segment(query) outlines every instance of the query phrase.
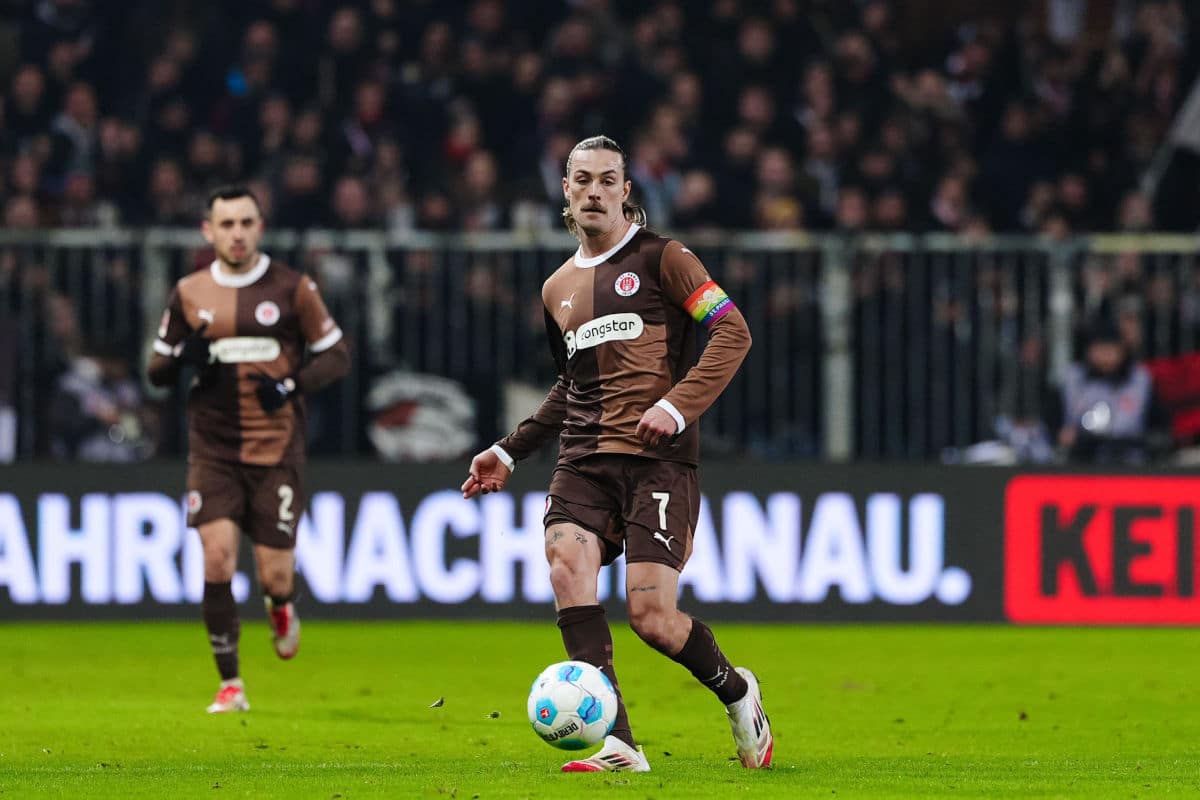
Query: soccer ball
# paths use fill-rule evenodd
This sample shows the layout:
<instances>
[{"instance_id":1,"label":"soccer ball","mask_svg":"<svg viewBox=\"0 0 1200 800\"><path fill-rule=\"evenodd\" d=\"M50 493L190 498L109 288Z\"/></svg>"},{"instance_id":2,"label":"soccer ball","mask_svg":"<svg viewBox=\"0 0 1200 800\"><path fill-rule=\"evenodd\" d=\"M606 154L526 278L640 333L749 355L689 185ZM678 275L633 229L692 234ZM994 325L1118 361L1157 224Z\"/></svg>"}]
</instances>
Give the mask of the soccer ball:
<instances>
[{"instance_id":1,"label":"soccer ball","mask_svg":"<svg viewBox=\"0 0 1200 800\"><path fill-rule=\"evenodd\" d=\"M534 731L545 741L555 747L568 750L578 750L600 743L612 729L617 711L617 695L610 681L596 666L580 661L565 661L548 666L534 681L528 698L527 711Z\"/></svg>"}]
</instances>

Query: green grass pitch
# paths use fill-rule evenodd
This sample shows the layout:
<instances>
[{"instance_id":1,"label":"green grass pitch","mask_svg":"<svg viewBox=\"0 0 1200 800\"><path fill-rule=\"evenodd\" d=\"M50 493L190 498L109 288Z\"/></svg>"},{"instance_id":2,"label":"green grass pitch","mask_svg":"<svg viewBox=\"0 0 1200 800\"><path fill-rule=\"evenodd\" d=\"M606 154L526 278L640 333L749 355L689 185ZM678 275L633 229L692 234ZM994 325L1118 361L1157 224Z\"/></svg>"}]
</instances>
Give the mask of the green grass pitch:
<instances>
[{"instance_id":1,"label":"green grass pitch","mask_svg":"<svg viewBox=\"0 0 1200 800\"><path fill-rule=\"evenodd\" d=\"M242 631L242 660L251 713L214 717L202 713L217 684L201 624L2 624L0 637L0 797L412 798L611 798L974 797L1200 797L1200 636L1187 629L1021 629L996 626L820 626L714 625L719 639L734 661L757 669L776 731L775 769L751 773L738 766L722 708L683 669L646 648L623 627L616 627L616 656L635 732L647 748L652 774L564 775L556 771L565 754L538 741L525 719L526 690L541 667L563 658L556 628L549 619L541 623L305 623L302 651L292 663L275 660L263 623L249 622Z\"/></svg>"}]
</instances>

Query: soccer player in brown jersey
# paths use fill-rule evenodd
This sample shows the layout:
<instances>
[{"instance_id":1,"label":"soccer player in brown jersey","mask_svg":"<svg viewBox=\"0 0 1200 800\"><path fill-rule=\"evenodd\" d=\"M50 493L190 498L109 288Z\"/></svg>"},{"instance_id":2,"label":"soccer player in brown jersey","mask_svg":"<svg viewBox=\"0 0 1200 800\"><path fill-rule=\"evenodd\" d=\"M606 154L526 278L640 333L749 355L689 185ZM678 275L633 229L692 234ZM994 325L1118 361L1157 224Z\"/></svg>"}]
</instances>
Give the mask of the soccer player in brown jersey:
<instances>
[{"instance_id":1,"label":"soccer player in brown jersey","mask_svg":"<svg viewBox=\"0 0 1200 800\"><path fill-rule=\"evenodd\" d=\"M187 485L187 524L198 528L204 551L203 615L221 682L208 713L249 710L238 664L239 619L231 584L236 568L240 534L250 536L276 652L283 660L295 656L299 645L300 624L293 603L296 529L305 504L301 478L305 440L304 393L319 390L347 373L350 361L348 347L313 281L258 250L264 224L256 198L245 187L217 188L209 197L201 232L217 253L211 265L176 282L163 315L148 372L153 385L173 385L184 367L195 371L187 401L189 450Z\"/></svg>"},{"instance_id":2,"label":"soccer player in brown jersey","mask_svg":"<svg viewBox=\"0 0 1200 800\"><path fill-rule=\"evenodd\" d=\"M631 626L647 644L685 667L725 705L741 762L749 769L771 765L773 739L756 677L748 669L732 667L707 626L677 608L678 579L691 551L700 502L697 472L699 449L698 419L732 379L752 342L743 316L688 247L646 230L644 211L630 203L625 154L613 140L600 135L579 142L569 156L563 184L566 226L581 241L578 250L542 286L546 328L560 377L538 410L506 437L474 458L462 489L465 497L502 489L516 463L558 435L560 456L551 480L545 518L545 544L561 633L568 657L598 666L617 688L619 706L614 726L598 754L563 765L563 772L649 771L647 758L633 737L612 662L612 638L597 592L598 571L625 550L627 607ZM706 327L710 338L701 356L696 359L696 322Z\"/></svg>"}]
</instances>

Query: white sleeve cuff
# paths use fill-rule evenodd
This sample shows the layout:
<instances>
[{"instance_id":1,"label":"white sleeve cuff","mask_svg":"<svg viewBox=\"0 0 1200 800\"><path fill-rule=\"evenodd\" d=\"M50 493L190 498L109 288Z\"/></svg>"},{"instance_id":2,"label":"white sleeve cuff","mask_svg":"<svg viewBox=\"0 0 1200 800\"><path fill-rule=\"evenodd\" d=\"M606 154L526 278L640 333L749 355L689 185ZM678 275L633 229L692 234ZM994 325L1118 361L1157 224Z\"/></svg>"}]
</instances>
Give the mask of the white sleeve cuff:
<instances>
[{"instance_id":1,"label":"white sleeve cuff","mask_svg":"<svg viewBox=\"0 0 1200 800\"><path fill-rule=\"evenodd\" d=\"M313 354L318 354L330 348L343 338L343 333L339 326L335 328L315 342L309 343L309 348Z\"/></svg>"},{"instance_id":2,"label":"white sleeve cuff","mask_svg":"<svg viewBox=\"0 0 1200 800\"><path fill-rule=\"evenodd\" d=\"M495 453L500 460L508 469L511 474L515 469L515 461L505 450L498 445L493 445L489 448L491 452Z\"/></svg>"},{"instance_id":3,"label":"white sleeve cuff","mask_svg":"<svg viewBox=\"0 0 1200 800\"><path fill-rule=\"evenodd\" d=\"M664 398L657 401L655 405L663 409L669 413L671 417L675 420L677 427L676 435L680 433L685 429L686 425L684 418L674 405Z\"/></svg>"},{"instance_id":4,"label":"white sleeve cuff","mask_svg":"<svg viewBox=\"0 0 1200 800\"><path fill-rule=\"evenodd\" d=\"M173 348L160 338L153 341L153 348L154 352L160 355L167 356L169 357L174 355Z\"/></svg>"}]
</instances>

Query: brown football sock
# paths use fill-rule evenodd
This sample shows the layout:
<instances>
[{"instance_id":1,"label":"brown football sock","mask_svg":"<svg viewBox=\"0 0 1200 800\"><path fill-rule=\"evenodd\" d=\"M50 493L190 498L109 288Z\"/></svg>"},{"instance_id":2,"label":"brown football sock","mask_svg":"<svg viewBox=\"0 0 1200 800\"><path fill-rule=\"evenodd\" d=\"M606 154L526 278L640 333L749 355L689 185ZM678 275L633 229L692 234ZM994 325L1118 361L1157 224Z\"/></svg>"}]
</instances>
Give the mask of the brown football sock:
<instances>
[{"instance_id":1,"label":"brown football sock","mask_svg":"<svg viewBox=\"0 0 1200 800\"><path fill-rule=\"evenodd\" d=\"M693 617L691 632L683 648L672 659L687 668L701 683L712 691L726 706L746 696L748 685L744 678L733 669L729 661L717 644L711 630L702 622Z\"/></svg>"},{"instance_id":2,"label":"brown football sock","mask_svg":"<svg viewBox=\"0 0 1200 800\"><path fill-rule=\"evenodd\" d=\"M273 594L267 593L267 596L270 600L273 608L280 608L289 603L294 602L295 598L295 591L294 590L286 594Z\"/></svg>"},{"instance_id":3,"label":"brown football sock","mask_svg":"<svg viewBox=\"0 0 1200 800\"><path fill-rule=\"evenodd\" d=\"M608 677L616 692L618 702L616 719L610 733L632 747L634 743L627 714L613 665L613 644L610 630L607 624L604 608L599 605L569 607L559 610L557 621L569 659L590 663L597 667Z\"/></svg>"},{"instance_id":4,"label":"brown football sock","mask_svg":"<svg viewBox=\"0 0 1200 800\"><path fill-rule=\"evenodd\" d=\"M239 676L238 656L238 643L240 628L236 605L230 582L216 583L206 582L204 586L203 602L202 606L204 619L216 664L222 680L230 680Z\"/></svg>"}]
</instances>

